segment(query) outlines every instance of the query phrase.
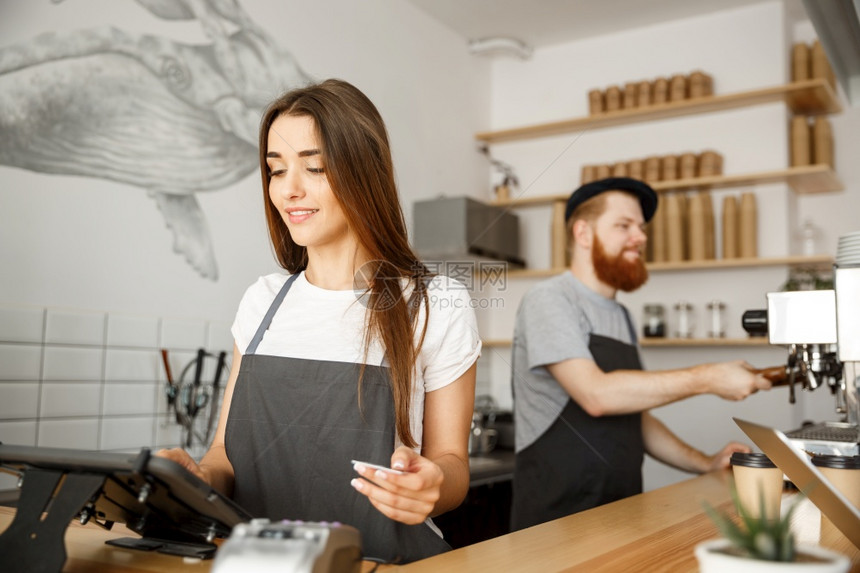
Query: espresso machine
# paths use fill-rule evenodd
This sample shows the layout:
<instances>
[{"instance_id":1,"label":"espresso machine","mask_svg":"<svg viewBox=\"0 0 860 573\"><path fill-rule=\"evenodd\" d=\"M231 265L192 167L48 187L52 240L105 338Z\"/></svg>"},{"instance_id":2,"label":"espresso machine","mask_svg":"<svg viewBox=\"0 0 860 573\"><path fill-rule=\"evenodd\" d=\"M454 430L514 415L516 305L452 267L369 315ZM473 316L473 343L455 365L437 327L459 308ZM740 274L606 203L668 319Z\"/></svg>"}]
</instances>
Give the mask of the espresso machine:
<instances>
[{"instance_id":1,"label":"espresso machine","mask_svg":"<svg viewBox=\"0 0 860 573\"><path fill-rule=\"evenodd\" d=\"M809 392L826 385L835 397L837 420L808 425L785 433L800 448L814 454L857 455L860 438L860 394L858 390L858 377L860 373L860 231L840 238L840 246L834 267L834 288L830 290L775 292L767 294L767 310L746 311L743 318L744 329L751 334L767 334L770 344L786 346L789 350L783 378L789 386L789 401L794 404L796 385ZM856 250L848 251L844 244L857 245Z\"/></svg>"}]
</instances>

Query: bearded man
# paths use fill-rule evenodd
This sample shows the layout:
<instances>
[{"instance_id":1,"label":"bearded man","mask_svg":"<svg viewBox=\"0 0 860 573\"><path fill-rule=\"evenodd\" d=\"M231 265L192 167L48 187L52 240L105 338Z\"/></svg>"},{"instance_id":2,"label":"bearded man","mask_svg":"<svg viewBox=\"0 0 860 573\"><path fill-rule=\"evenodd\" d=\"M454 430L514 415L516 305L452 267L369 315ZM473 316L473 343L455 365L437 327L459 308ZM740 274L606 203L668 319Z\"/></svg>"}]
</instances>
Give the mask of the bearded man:
<instances>
[{"instance_id":1,"label":"bearded man","mask_svg":"<svg viewBox=\"0 0 860 573\"><path fill-rule=\"evenodd\" d=\"M706 455L684 442L648 411L652 408L706 392L730 400L740 400L772 384L743 361L709 364L668 371L642 372L635 327L627 309L615 300L618 289L629 293L646 282L648 275L642 256L646 240L645 225L656 212L658 197L650 186L630 178L610 178L582 185L568 200L565 215L572 258L568 271L538 284L525 294L517 313L513 343L512 379L514 403L516 460L513 484L512 529L518 530L642 492L641 464L645 453L677 469L698 473L728 467L732 452L749 452L747 445L731 442L714 455Z\"/></svg>"}]
</instances>

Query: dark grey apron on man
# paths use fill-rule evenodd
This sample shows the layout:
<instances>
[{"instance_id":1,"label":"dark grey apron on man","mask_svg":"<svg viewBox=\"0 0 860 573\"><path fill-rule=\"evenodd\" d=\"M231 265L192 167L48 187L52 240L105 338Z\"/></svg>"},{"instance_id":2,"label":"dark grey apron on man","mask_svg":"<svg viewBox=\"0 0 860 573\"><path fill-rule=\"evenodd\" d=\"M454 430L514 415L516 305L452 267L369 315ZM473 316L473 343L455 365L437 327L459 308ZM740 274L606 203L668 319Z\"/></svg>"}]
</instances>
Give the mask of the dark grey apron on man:
<instances>
[{"instance_id":1,"label":"dark grey apron on man","mask_svg":"<svg viewBox=\"0 0 860 573\"><path fill-rule=\"evenodd\" d=\"M342 362L289 358L254 354L274 315L298 274L293 274L276 297L242 359L226 427L226 451L235 473L234 500L254 516L272 519L339 522L352 525L361 531L364 556L392 562L410 562L449 550L450 546L426 524L408 525L391 520L374 508L367 498L351 487L350 480L359 477L352 468L351 459L389 466L395 439L395 415L387 368L374 365L365 365L361 383L362 409L358 408L358 380L362 365Z\"/></svg>"},{"instance_id":2,"label":"dark grey apron on man","mask_svg":"<svg viewBox=\"0 0 860 573\"><path fill-rule=\"evenodd\" d=\"M640 493L642 489L641 467L644 455L640 413L597 417L591 416L570 398L564 409L549 429L533 443L516 455L511 518L511 530L518 530ZM590 334L589 349L598 367L606 373L616 370L642 370L637 347L605 336ZM637 339L631 323L626 315L633 342Z\"/></svg>"}]
</instances>

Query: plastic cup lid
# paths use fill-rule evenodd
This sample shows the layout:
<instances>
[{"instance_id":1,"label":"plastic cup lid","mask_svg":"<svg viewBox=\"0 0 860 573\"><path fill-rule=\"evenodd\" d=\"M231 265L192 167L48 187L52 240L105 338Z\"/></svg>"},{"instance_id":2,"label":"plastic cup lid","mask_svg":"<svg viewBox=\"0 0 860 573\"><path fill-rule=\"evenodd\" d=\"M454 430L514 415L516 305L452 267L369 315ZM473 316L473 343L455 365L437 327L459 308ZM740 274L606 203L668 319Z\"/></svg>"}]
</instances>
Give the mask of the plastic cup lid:
<instances>
[{"instance_id":1,"label":"plastic cup lid","mask_svg":"<svg viewBox=\"0 0 860 573\"><path fill-rule=\"evenodd\" d=\"M837 469L860 469L860 456L820 455L814 455L811 460L814 466Z\"/></svg>"},{"instance_id":2,"label":"plastic cup lid","mask_svg":"<svg viewBox=\"0 0 860 573\"><path fill-rule=\"evenodd\" d=\"M774 468L778 467L763 453L750 453L734 452L731 457L731 465L736 466L756 468Z\"/></svg>"}]
</instances>

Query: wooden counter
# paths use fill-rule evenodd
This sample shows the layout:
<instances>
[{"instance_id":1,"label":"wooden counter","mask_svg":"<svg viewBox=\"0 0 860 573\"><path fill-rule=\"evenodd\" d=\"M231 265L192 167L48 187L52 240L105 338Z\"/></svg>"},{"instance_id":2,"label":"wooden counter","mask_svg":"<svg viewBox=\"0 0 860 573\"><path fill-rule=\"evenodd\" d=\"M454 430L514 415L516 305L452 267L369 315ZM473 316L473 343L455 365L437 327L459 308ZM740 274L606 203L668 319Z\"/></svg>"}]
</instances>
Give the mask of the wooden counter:
<instances>
[{"instance_id":1,"label":"wooden counter","mask_svg":"<svg viewBox=\"0 0 860 573\"><path fill-rule=\"evenodd\" d=\"M448 571L465 572L478 571L503 572L606 571L697 571L693 549L698 542L719 536L702 509L703 500L724 511L731 507L727 484L727 472L708 474L600 507L404 566L380 566L378 571L429 572ZM187 571L208 572L213 561L185 561L181 558L104 546L105 539L128 536L129 532L119 525L109 532L92 525L84 526L73 523L67 531L66 540L69 555L64 572L120 571L129 573ZM801 542L818 543L818 510L807 500L793 518L796 534ZM820 541L822 545L846 554L852 559L852 571L860 571L860 551L840 535ZM0 532L6 528L14 515L14 509L0 507ZM366 562L363 571L369 571L373 565Z\"/></svg>"},{"instance_id":2,"label":"wooden counter","mask_svg":"<svg viewBox=\"0 0 860 573\"><path fill-rule=\"evenodd\" d=\"M676 484L480 543L401 567L399 571L414 573L446 571L535 572L580 571L661 571L669 572L698 571L698 566L693 551L697 543L720 536L703 510L701 502L705 501L721 511L730 511L732 507L728 487L728 471L707 474ZM808 500L793 518L794 531L800 542L818 543L820 513ZM839 533L838 538L823 540L822 545L846 554L852 559L852 571L860 571L860 551ZM790 501L790 494L784 497L784 502Z\"/></svg>"}]
</instances>

